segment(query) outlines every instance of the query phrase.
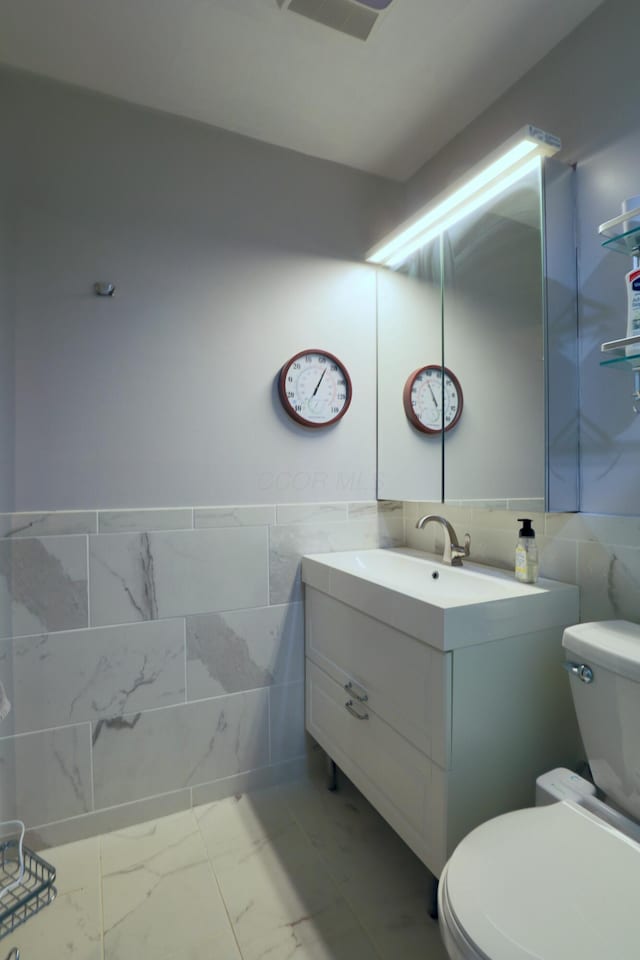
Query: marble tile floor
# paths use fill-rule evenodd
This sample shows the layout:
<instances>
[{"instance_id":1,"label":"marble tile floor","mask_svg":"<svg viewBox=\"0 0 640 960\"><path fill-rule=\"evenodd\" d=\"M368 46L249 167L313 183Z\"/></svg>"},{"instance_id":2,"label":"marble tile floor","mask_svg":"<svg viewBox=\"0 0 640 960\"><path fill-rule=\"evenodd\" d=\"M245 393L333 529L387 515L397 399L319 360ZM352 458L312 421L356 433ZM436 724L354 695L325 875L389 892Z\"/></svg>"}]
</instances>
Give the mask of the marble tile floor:
<instances>
[{"instance_id":1,"label":"marble tile floor","mask_svg":"<svg viewBox=\"0 0 640 960\"><path fill-rule=\"evenodd\" d=\"M0 945L0 958L18 945L24 960L289 960L446 960L436 924L427 915L429 873L343 775L338 794L328 793L321 776L233 797L119 831L52 849L43 853L57 868L58 898L48 907Z\"/></svg>"}]
</instances>

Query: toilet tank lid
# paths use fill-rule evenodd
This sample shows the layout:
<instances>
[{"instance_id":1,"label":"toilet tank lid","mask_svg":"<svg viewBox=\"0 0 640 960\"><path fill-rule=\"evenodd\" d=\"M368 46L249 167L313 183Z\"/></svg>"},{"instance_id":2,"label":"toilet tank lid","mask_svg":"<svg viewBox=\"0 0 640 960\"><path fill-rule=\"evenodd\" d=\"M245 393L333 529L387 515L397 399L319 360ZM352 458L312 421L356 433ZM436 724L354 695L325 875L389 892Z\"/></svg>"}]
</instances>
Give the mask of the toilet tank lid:
<instances>
[{"instance_id":1,"label":"toilet tank lid","mask_svg":"<svg viewBox=\"0 0 640 960\"><path fill-rule=\"evenodd\" d=\"M640 682L640 625L623 620L612 620L579 624L565 629L562 642L564 648L573 654L606 668L618 674Z\"/></svg>"}]
</instances>

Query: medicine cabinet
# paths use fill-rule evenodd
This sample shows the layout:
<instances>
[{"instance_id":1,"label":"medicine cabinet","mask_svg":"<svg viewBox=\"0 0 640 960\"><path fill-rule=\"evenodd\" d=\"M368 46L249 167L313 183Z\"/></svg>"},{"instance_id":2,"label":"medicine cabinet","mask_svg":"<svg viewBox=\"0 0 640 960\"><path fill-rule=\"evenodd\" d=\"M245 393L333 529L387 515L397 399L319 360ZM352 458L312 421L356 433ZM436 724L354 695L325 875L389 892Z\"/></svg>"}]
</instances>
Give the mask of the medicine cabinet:
<instances>
[{"instance_id":1,"label":"medicine cabinet","mask_svg":"<svg viewBox=\"0 0 640 960\"><path fill-rule=\"evenodd\" d=\"M443 230L393 268L377 266L378 350L378 497L386 499L442 501L528 510L573 511L578 509L578 387L577 294L573 182L574 170L554 160L538 157L521 176L513 177L489 199ZM463 410L457 422L449 430L424 433L410 421L402 398L408 378L418 368L434 363L454 373L462 390ZM440 405L446 397L431 393L429 401Z\"/></svg>"}]
</instances>

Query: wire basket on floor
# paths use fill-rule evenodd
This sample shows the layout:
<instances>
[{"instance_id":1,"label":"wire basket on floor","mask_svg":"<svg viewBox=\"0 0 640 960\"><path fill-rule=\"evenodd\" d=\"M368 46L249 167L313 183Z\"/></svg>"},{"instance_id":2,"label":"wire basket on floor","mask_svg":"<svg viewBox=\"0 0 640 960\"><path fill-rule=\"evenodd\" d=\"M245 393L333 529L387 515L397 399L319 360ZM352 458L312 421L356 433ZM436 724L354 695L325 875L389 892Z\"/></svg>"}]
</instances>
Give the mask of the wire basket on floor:
<instances>
[{"instance_id":1,"label":"wire basket on floor","mask_svg":"<svg viewBox=\"0 0 640 960\"><path fill-rule=\"evenodd\" d=\"M22 846L22 836L18 839L11 839L0 842L0 889L3 893L0 899L0 939L6 936L53 901L56 895L54 884L56 872L52 866L29 849Z\"/></svg>"}]
</instances>

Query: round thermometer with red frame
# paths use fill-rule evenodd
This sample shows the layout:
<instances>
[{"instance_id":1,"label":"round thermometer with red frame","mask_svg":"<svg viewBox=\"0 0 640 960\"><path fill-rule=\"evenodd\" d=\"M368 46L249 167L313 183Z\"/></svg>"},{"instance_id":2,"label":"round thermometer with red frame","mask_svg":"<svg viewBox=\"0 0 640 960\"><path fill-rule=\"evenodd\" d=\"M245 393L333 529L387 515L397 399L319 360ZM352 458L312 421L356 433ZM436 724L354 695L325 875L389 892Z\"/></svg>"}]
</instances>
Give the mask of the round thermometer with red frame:
<instances>
[{"instance_id":1,"label":"round thermometer with red frame","mask_svg":"<svg viewBox=\"0 0 640 960\"><path fill-rule=\"evenodd\" d=\"M437 434L442 432L443 426L445 431L451 430L459 421L463 407L463 394L459 380L448 368L432 364L417 369L407 379L403 393L403 401L406 417L415 428L427 434Z\"/></svg>"},{"instance_id":2,"label":"round thermometer with red frame","mask_svg":"<svg viewBox=\"0 0 640 960\"><path fill-rule=\"evenodd\" d=\"M302 425L313 428L320 428L332 425L343 417L350 405L352 394L352 383L348 372L339 359L332 354L321 350L305 350L293 356L282 368L279 377L279 394L282 405L290 417Z\"/></svg>"}]
</instances>

